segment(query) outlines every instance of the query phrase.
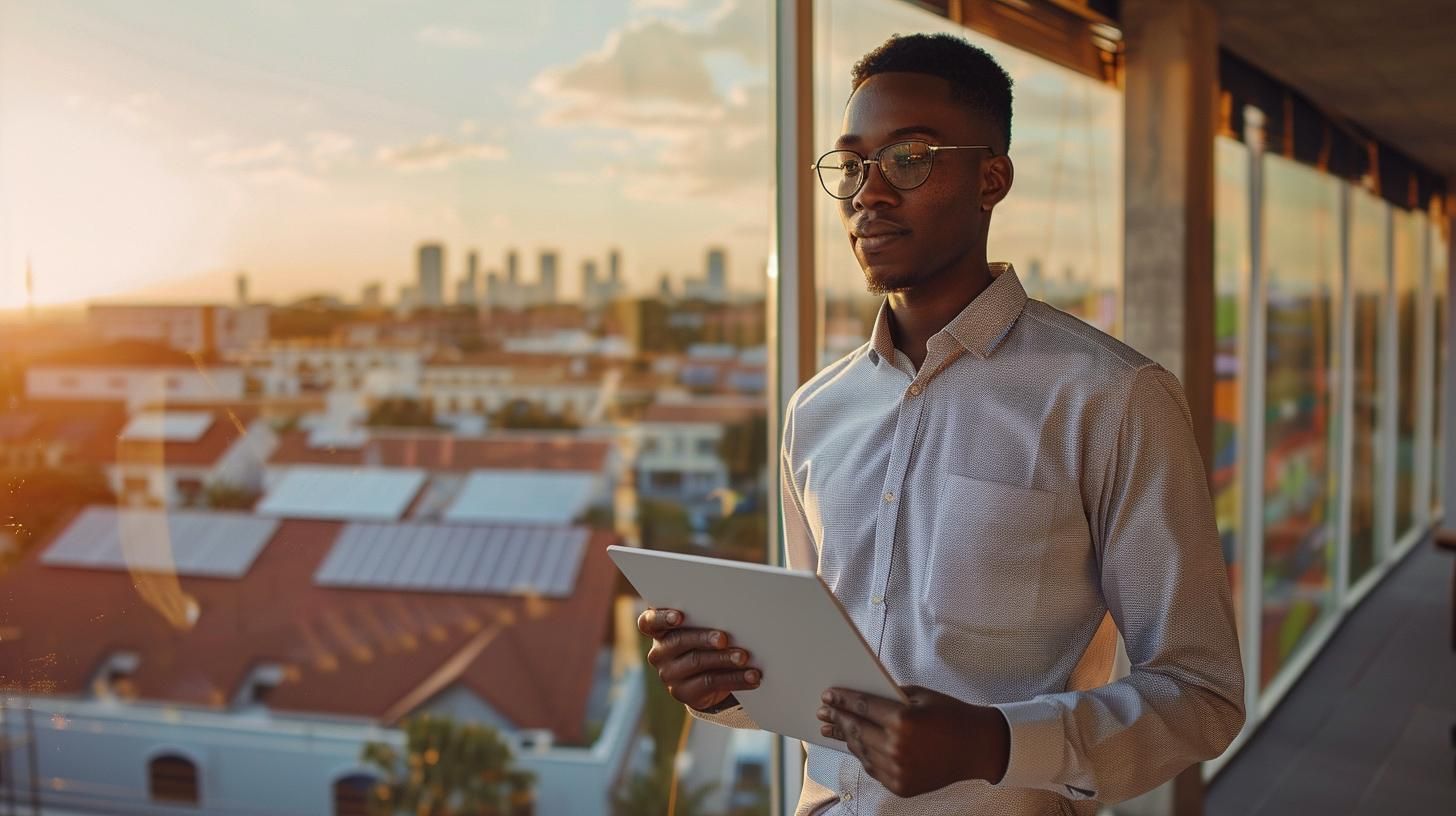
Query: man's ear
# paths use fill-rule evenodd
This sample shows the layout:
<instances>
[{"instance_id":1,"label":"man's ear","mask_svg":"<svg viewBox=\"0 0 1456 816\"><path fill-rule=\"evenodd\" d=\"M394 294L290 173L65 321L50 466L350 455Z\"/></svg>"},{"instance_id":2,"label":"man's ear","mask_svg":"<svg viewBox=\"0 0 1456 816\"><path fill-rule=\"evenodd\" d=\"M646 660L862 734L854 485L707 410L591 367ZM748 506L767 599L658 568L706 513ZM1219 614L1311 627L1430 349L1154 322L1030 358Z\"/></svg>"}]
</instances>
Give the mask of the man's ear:
<instances>
[{"instance_id":1,"label":"man's ear","mask_svg":"<svg viewBox=\"0 0 1456 816\"><path fill-rule=\"evenodd\" d=\"M999 155L984 161L981 168L981 180L980 205L982 210L988 212L1009 194L1014 178L1014 166L1009 156Z\"/></svg>"}]
</instances>

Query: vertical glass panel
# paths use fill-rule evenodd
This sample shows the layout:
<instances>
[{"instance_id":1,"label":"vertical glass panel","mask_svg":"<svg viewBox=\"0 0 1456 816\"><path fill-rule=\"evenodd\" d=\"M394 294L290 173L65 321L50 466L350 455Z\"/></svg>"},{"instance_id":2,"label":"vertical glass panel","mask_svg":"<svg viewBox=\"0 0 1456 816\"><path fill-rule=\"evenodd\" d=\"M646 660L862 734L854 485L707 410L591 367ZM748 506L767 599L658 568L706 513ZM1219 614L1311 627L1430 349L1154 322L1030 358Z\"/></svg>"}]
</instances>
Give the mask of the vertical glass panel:
<instances>
[{"instance_id":1,"label":"vertical glass panel","mask_svg":"<svg viewBox=\"0 0 1456 816\"><path fill-rule=\"evenodd\" d=\"M1431 300L1434 319L1433 392L1433 472L1431 506L1433 518L1443 507L1444 485L1447 477L1445 456L1443 411L1445 406L1446 365L1449 353L1447 346L1447 305L1449 290L1449 220L1439 212L1432 225L1431 255L1430 259L1432 294Z\"/></svg>"},{"instance_id":2,"label":"vertical glass panel","mask_svg":"<svg viewBox=\"0 0 1456 816\"><path fill-rule=\"evenodd\" d=\"M698 724L644 665L636 598L604 553L611 542L762 562L768 551L765 295L773 209L772 2L457 2L153 3L62 1L0 4L0 612L0 784L23 778L39 812L154 813L181 799L208 813L380 813L440 792L456 807L461 784L483 773L492 802L466 800L470 812L563 814L662 813L675 789L679 813L767 813L769 735Z\"/></svg>"},{"instance_id":3,"label":"vertical glass panel","mask_svg":"<svg viewBox=\"0 0 1456 816\"><path fill-rule=\"evenodd\" d=\"M1384 478L1385 437L1380 433L1382 391L1381 338L1386 323L1388 206L1383 200L1361 189L1351 191L1350 242L1350 295L1353 301L1353 357L1351 364L1353 403L1351 422L1352 467L1351 471L1349 573L1351 584L1365 574L1375 562L1382 547L1378 532L1387 528L1380 522L1378 499Z\"/></svg>"},{"instance_id":4,"label":"vertical glass panel","mask_svg":"<svg viewBox=\"0 0 1456 816\"><path fill-rule=\"evenodd\" d=\"M1415 448L1417 440L1419 385L1420 288L1425 259L1423 242L1424 218L1421 213L1395 208L1393 226L1394 270L1394 294L1397 313L1396 349L1397 357L1395 422L1396 426L1395 453L1396 459L1394 511L1395 515L1395 541L1400 542L1413 528L1415 521Z\"/></svg>"},{"instance_id":5,"label":"vertical glass panel","mask_svg":"<svg viewBox=\"0 0 1456 816\"><path fill-rule=\"evenodd\" d=\"M1213 500L1225 560L1228 565L1236 615L1242 633L1245 623L1241 585L1242 566L1238 560L1242 511L1241 496L1242 478L1239 457L1242 434L1240 422L1244 395L1244 344L1248 287L1251 274L1250 215L1250 150L1240 141L1220 136L1215 143L1215 348Z\"/></svg>"},{"instance_id":6,"label":"vertical glass panel","mask_svg":"<svg viewBox=\"0 0 1456 816\"><path fill-rule=\"evenodd\" d=\"M1335 540L1336 427L1333 418L1336 373L1335 318L1340 278L1339 251L1338 184L1335 179L1276 155L1264 159L1265 279L1267 295L1263 602L1262 619L1261 684L1266 685L1303 641L1314 624L1331 610Z\"/></svg>"},{"instance_id":7,"label":"vertical glass panel","mask_svg":"<svg viewBox=\"0 0 1456 816\"><path fill-rule=\"evenodd\" d=\"M995 211L990 230L988 260L1013 262L1030 295L1077 315L1108 333L1120 333L1122 249L1122 97L1118 90L982 35L900 0L819 0L815 6L815 143L826 151L839 134L853 64L893 34L951 32L986 50L1009 72L1014 84L1011 156L1018 164L1013 190ZM817 269L820 303L818 358L822 366L855 349L867 339L880 299L866 295L863 275L838 218L836 201L823 194L817 209Z\"/></svg>"}]
</instances>

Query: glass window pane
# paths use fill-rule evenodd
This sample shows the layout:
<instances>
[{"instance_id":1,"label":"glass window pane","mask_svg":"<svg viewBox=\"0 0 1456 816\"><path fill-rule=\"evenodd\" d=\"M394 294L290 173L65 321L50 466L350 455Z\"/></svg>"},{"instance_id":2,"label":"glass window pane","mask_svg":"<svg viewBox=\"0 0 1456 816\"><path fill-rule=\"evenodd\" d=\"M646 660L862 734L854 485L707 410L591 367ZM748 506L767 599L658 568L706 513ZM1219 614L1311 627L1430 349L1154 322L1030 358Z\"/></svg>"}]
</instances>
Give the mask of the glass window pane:
<instances>
[{"instance_id":1,"label":"glass window pane","mask_svg":"<svg viewBox=\"0 0 1456 816\"><path fill-rule=\"evenodd\" d=\"M1116 89L975 32L899 0L818 0L815 6L815 44L816 144L826 151L839 134L853 63L895 33L954 33L990 53L1014 79L1012 158L1017 161L1015 181L1010 195L996 207L990 230L988 260L1012 262L1030 295L1065 310L1114 335L1120 333L1122 258L1122 96ZM816 211L820 323L819 365L827 365L866 341L880 300L866 295L862 271L852 253L833 200L824 195Z\"/></svg>"},{"instance_id":2,"label":"glass window pane","mask_svg":"<svg viewBox=\"0 0 1456 816\"><path fill-rule=\"evenodd\" d=\"M1350 490L1350 527L1349 572L1351 584L1359 580L1374 564L1381 549L1378 532L1384 529L1377 506L1384 475L1385 437L1380 433L1382 390L1381 339L1386 325L1388 204L1367 191L1351 190L1350 243L1350 281L1353 312L1353 354L1352 365L1353 413L1351 421L1352 466Z\"/></svg>"},{"instance_id":3,"label":"glass window pane","mask_svg":"<svg viewBox=\"0 0 1456 816\"><path fill-rule=\"evenodd\" d=\"M1332 178L1272 154L1264 158L1264 272L1267 297L1263 599L1262 620L1261 684L1266 686L1321 617L1330 612L1333 581L1336 428L1331 416L1335 405L1335 317L1340 278L1339 251L1338 183Z\"/></svg>"},{"instance_id":4,"label":"glass window pane","mask_svg":"<svg viewBox=\"0 0 1456 816\"><path fill-rule=\"evenodd\" d=\"M7 728L22 703L33 708L35 769L14 749L0 763L7 777L36 778L44 811L143 812L151 799L195 801L201 812L295 813L374 812L382 791L399 801L490 755L495 791L514 813L663 813L671 789L701 812L768 813L769 734L732 731L689 719L642 660L649 642L634 627L639 602L604 553L612 542L762 562L769 551L766 288L773 208L772 2L383 3L321 0L305 3L0 3L0 526L0 664Z\"/></svg>"},{"instance_id":5,"label":"glass window pane","mask_svg":"<svg viewBox=\"0 0 1456 816\"><path fill-rule=\"evenodd\" d=\"M1395 541L1400 542L1414 528L1416 503L1415 488L1419 385L1419 316L1421 280L1424 264L1423 232L1425 221L1421 213L1394 208L1393 234L1394 256L1394 294L1397 312L1396 448L1395 515Z\"/></svg>"},{"instance_id":6,"label":"glass window pane","mask_svg":"<svg viewBox=\"0 0 1456 816\"><path fill-rule=\"evenodd\" d=\"M1250 150L1240 141L1220 136L1215 142L1215 331L1214 452L1212 494L1224 556L1228 566L1236 617L1242 633L1246 621L1241 588L1242 565L1238 561L1242 515L1241 492L1243 480L1238 451L1242 441L1241 415L1244 396L1244 353L1248 288L1251 274L1250 215Z\"/></svg>"}]
</instances>

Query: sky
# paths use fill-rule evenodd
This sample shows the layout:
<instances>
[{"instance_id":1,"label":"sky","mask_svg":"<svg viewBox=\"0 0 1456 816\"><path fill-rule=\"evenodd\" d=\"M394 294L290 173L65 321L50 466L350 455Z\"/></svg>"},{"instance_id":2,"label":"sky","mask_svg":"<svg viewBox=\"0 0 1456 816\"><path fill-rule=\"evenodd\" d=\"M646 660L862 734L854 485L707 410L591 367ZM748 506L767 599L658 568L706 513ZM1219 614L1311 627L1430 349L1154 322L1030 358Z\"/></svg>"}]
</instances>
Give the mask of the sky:
<instances>
[{"instance_id":1,"label":"sky","mask_svg":"<svg viewBox=\"0 0 1456 816\"><path fill-rule=\"evenodd\" d=\"M762 293L771 238L773 148L771 0L431 0L238 0L229 4L122 0L9 0L0 4L0 311L24 306L26 259L34 268L35 301L42 306L101 300L229 300L237 272L246 271L254 297L278 301L323 292L355 299L365 284L382 280L391 299L414 276L416 247L425 240L445 243L447 278L462 275L467 250L479 251L483 271L500 268L507 249L518 249L529 280L541 249L560 251L564 295L577 294L582 260L604 265L608 248L619 247L631 289L651 292L664 272L676 280L703 275L707 247L726 247L731 288ZM1116 90L970 32L962 32L1002 61L1017 83L1012 158L1017 161L1016 185L993 219L991 256L1115 286L1121 267L1121 96ZM897 0L830 0L816 4L816 138L827 145L836 135L853 60L892 33L952 29L951 23ZM862 278L827 199L820 204L821 278L828 290L863 291Z\"/></svg>"},{"instance_id":2,"label":"sky","mask_svg":"<svg viewBox=\"0 0 1456 816\"><path fill-rule=\"evenodd\" d=\"M538 250L561 251L566 295L577 291L581 264L619 246L632 285L650 289L661 274L702 276L708 246L727 247L732 287L761 292L769 241L772 151L767 69L769 3L764 0L641 0L415 3L384 0L247 0L226 4L183 4L150 0L11 0L0 9L0 309L24 305L24 268L29 257L40 306L120 296L168 300L230 297L236 272L245 269L256 297L281 299L326 291L354 298L365 283L382 279L391 295L414 274L415 248L423 241L444 241L448 276L462 275L467 249L479 250L483 271L500 267L507 249L519 249L525 274L534 276Z\"/></svg>"}]
</instances>

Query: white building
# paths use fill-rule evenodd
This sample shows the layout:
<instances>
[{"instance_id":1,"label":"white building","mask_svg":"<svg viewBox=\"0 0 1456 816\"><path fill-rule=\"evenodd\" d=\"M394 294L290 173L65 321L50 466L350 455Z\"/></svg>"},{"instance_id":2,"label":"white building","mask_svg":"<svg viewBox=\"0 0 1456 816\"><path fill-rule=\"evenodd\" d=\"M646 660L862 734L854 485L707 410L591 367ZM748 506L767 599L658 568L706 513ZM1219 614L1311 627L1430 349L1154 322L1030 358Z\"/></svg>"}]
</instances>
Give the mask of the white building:
<instances>
[{"instance_id":1,"label":"white building","mask_svg":"<svg viewBox=\"0 0 1456 816\"><path fill-rule=\"evenodd\" d=\"M268 341L270 308L264 305L204 305L93 304L88 309L88 321L99 337L108 342L134 340L158 343L182 352L236 352L262 345Z\"/></svg>"},{"instance_id":2,"label":"white building","mask_svg":"<svg viewBox=\"0 0 1456 816\"><path fill-rule=\"evenodd\" d=\"M204 406L204 410L171 410L147 409L133 414L114 442L98 453L108 459L105 470L109 484L123 506L187 507L201 504L209 487L225 487L254 494L262 489L264 467L277 444L277 437L268 422L260 417L255 409Z\"/></svg>"}]
</instances>

